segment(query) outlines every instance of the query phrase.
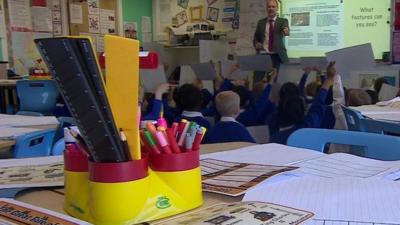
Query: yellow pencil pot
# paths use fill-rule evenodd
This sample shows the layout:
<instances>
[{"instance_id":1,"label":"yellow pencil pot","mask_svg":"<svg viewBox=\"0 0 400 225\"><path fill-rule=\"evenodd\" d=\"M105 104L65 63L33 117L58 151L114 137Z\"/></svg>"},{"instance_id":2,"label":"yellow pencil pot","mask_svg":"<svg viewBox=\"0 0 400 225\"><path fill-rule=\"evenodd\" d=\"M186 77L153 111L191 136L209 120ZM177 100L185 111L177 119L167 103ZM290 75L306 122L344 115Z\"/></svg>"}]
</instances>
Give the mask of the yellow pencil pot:
<instances>
[{"instance_id":1,"label":"yellow pencil pot","mask_svg":"<svg viewBox=\"0 0 400 225\"><path fill-rule=\"evenodd\" d=\"M66 149L64 152L64 185L65 191L64 210L69 214L75 217L83 219L87 219L89 214L88 211L88 161L87 156L82 153L76 146L70 146L70 149Z\"/></svg>"},{"instance_id":2,"label":"yellow pencil pot","mask_svg":"<svg viewBox=\"0 0 400 225\"><path fill-rule=\"evenodd\" d=\"M101 163L89 162L89 207L91 219L89 221L95 224L102 225L107 225L132 224L132 220L138 215L143 208L148 198L149 183L148 174L147 158L144 159L125 162L113 163Z\"/></svg>"}]
</instances>

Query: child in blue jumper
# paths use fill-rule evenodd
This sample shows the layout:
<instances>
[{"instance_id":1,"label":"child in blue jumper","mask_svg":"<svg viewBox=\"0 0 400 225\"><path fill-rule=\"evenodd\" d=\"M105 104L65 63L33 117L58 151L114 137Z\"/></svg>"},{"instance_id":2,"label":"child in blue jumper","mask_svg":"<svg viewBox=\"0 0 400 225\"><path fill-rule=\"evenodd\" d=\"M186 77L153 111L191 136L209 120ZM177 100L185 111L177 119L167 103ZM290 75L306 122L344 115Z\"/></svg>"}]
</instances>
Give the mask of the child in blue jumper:
<instances>
[{"instance_id":1,"label":"child in blue jumper","mask_svg":"<svg viewBox=\"0 0 400 225\"><path fill-rule=\"evenodd\" d=\"M215 103L218 111L221 116L221 120L217 123L209 130L204 142L207 143L236 142L255 142L253 138L249 133L245 126L235 120L240 111L240 97L235 92L231 91L223 91L218 94L215 99Z\"/></svg>"},{"instance_id":2,"label":"child in blue jumper","mask_svg":"<svg viewBox=\"0 0 400 225\"><path fill-rule=\"evenodd\" d=\"M201 112L203 101L203 95L201 90L197 87L192 84L184 84L183 86L179 87L176 98L175 96L177 107L182 110L181 116L175 119L175 121L179 121L182 119L186 119L186 120L195 122L199 125L208 129L210 128L210 123L206 119Z\"/></svg>"},{"instance_id":3,"label":"child in blue jumper","mask_svg":"<svg viewBox=\"0 0 400 225\"><path fill-rule=\"evenodd\" d=\"M326 107L325 102L328 94L329 88L333 85L334 79L336 72L334 69L334 62L331 62L327 69L327 78L324 82L317 95L315 96L307 114L305 114L306 110L305 102L303 97L299 95L290 95L286 97L280 99L278 107L277 117L278 121L279 131L271 133L271 142L283 144L286 144L288 138L292 133L298 129L303 128L320 128L322 122L325 115Z\"/></svg>"}]
</instances>

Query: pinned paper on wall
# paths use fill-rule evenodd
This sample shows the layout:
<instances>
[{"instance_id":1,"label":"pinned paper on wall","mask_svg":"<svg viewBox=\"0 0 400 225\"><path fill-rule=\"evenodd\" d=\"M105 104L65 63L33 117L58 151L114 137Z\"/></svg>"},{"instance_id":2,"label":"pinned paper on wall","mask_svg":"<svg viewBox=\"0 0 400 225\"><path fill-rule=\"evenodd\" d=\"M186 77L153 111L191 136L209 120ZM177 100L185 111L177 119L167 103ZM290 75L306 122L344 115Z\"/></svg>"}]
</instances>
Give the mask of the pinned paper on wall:
<instances>
[{"instance_id":1,"label":"pinned paper on wall","mask_svg":"<svg viewBox=\"0 0 400 225\"><path fill-rule=\"evenodd\" d=\"M52 24L52 12L49 8L45 7L32 7L31 10L33 21L33 28L35 31L44 32L52 32L53 25Z\"/></svg>"},{"instance_id":2,"label":"pinned paper on wall","mask_svg":"<svg viewBox=\"0 0 400 225\"><path fill-rule=\"evenodd\" d=\"M10 26L12 30L19 31L31 31L32 29L32 23L30 5L30 1L20 0L8 0L8 4L10 19Z\"/></svg>"},{"instance_id":3,"label":"pinned paper on wall","mask_svg":"<svg viewBox=\"0 0 400 225\"><path fill-rule=\"evenodd\" d=\"M138 26L137 22L131 21L124 21L123 23L124 37L128 38L137 39L137 30Z\"/></svg>"},{"instance_id":4,"label":"pinned paper on wall","mask_svg":"<svg viewBox=\"0 0 400 225\"><path fill-rule=\"evenodd\" d=\"M70 22L74 24L82 24L83 22L82 6L81 6L77 4L71 4L70 7Z\"/></svg>"},{"instance_id":5,"label":"pinned paper on wall","mask_svg":"<svg viewBox=\"0 0 400 225\"><path fill-rule=\"evenodd\" d=\"M100 12L99 4L99 0L89 0L87 1L88 7L88 13L90 14L94 14L98 15Z\"/></svg>"},{"instance_id":6,"label":"pinned paper on wall","mask_svg":"<svg viewBox=\"0 0 400 225\"><path fill-rule=\"evenodd\" d=\"M92 33L100 33L100 25L99 16L97 15L88 15L88 20L89 32Z\"/></svg>"},{"instance_id":7,"label":"pinned paper on wall","mask_svg":"<svg viewBox=\"0 0 400 225\"><path fill-rule=\"evenodd\" d=\"M141 30L143 33L147 33L151 32L151 17L146 16L142 16L141 19Z\"/></svg>"},{"instance_id":8,"label":"pinned paper on wall","mask_svg":"<svg viewBox=\"0 0 400 225\"><path fill-rule=\"evenodd\" d=\"M114 10L111 10L101 9L100 18L100 30L102 34L115 34L116 32L115 12Z\"/></svg>"}]
</instances>

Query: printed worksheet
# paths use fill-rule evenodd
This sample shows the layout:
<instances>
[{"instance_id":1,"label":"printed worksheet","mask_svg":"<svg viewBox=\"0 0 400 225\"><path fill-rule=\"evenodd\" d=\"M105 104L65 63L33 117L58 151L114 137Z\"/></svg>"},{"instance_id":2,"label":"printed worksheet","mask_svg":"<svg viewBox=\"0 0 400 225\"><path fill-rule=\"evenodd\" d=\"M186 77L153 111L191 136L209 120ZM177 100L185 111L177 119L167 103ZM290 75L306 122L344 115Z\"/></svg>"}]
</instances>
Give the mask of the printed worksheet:
<instances>
[{"instance_id":1,"label":"printed worksheet","mask_svg":"<svg viewBox=\"0 0 400 225\"><path fill-rule=\"evenodd\" d=\"M202 185L203 191L213 192L233 196L241 195L251 188L265 180L277 174L296 169L298 167L288 166L280 166L266 165L254 164L231 162L213 159L204 159L200 161L202 170Z\"/></svg>"},{"instance_id":2,"label":"printed worksheet","mask_svg":"<svg viewBox=\"0 0 400 225\"><path fill-rule=\"evenodd\" d=\"M182 215L167 221L163 221L163 224L178 225L185 225L189 224L194 225L208 224L223 225L229 225L233 224L238 225L283 225L297 225L312 218L313 213L270 203L256 202L237 202L235 203L224 203L215 205L187 214Z\"/></svg>"}]
</instances>

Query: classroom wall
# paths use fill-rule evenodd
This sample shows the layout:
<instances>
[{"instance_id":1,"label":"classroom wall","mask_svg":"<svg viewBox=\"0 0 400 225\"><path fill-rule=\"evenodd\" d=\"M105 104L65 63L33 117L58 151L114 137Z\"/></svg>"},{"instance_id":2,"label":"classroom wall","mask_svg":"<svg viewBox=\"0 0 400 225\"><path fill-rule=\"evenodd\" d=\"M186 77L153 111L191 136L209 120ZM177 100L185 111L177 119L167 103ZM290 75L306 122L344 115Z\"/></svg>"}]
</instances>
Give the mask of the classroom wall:
<instances>
[{"instance_id":1,"label":"classroom wall","mask_svg":"<svg viewBox=\"0 0 400 225\"><path fill-rule=\"evenodd\" d=\"M137 31L139 41L140 40L142 40L142 34L141 17L144 16L152 17L152 0L123 0L122 3L123 17L123 21L136 22L138 26Z\"/></svg>"}]
</instances>

